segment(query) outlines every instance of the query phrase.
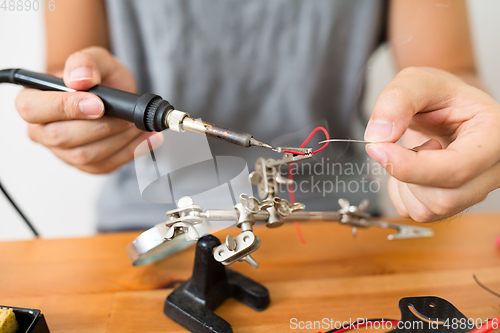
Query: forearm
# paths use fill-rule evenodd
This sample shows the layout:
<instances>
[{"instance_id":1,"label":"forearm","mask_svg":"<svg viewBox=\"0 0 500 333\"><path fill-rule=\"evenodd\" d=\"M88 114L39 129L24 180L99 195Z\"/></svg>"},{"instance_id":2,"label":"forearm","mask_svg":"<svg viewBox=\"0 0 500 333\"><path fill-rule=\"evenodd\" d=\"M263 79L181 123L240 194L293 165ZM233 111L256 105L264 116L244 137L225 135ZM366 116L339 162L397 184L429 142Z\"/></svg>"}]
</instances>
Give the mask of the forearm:
<instances>
[{"instance_id":1,"label":"forearm","mask_svg":"<svg viewBox=\"0 0 500 333\"><path fill-rule=\"evenodd\" d=\"M467 3L463 0L455 0L445 8L440 6L441 0L421 0L417 1L391 0L390 5L388 27L388 37L395 60L397 71L410 67L431 67L447 71L459 77L468 84L483 90L484 86L478 77L474 55L467 9Z\"/></svg>"},{"instance_id":2,"label":"forearm","mask_svg":"<svg viewBox=\"0 0 500 333\"><path fill-rule=\"evenodd\" d=\"M488 92L486 88L475 69L471 69L471 70L460 71L452 72L451 73L463 80L466 83L472 86L482 90L486 92Z\"/></svg>"},{"instance_id":3,"label":"forearm","mask_svg":"<svg viewBox=\"0 0 500 333\"><path fill-rule=\"evenodd\" d=\"M72 0L59 2L57 11L50 12L46 12L45 23L46 32L47 56L46 67L48 72L55 75L59 74L62 75L65 63L69 55L91 46L100 46L108 49L108 40L107 25L103 0Z\"/></svg>"}]
</instances>

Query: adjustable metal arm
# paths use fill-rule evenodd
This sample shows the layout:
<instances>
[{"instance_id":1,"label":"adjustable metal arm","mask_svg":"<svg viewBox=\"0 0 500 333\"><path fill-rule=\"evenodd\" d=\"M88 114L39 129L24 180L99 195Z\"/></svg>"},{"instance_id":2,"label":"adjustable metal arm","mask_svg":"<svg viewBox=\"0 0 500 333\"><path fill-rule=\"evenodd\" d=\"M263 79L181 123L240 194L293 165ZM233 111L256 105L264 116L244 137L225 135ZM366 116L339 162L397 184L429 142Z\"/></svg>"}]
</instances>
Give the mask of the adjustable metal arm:
<instances>
[{"instance_id":1,"label":"adjustable metal arm","mask_svg":"<svg viewBox=\"0 0 500 333\"><path fill-rule=\"evenodd\" d=\"M327 211L297 211L283 218L284 223L297 221L308 222L338 222L342 224L354 227L369 228L367 227L376 226L382 228L388 228L395 229L398 233L387 235L388 240L404 239L413 238L432 237L434 234L432 228L421 227L372 219L373 218L365 219L361 224L352 217L345 218L346 215L336 211L329 212ZM235 210L227 210L207 209L199 215L207 221L238 221L238 212ZM256 222L266 222L269 218L269 213L264 210L254 215Z\"/></svg>"},{"instance_id":2,"label":"adjustable metal arm","mask_svg":"<svg viewBox=\"0 0 500 333\"><path fill-rule=\"evenodd\" d=\"M267 226L274 227L281 225L285 222L300 221L311 221L336 222L353 227L354 234L358 228L367 228L373 226L396 229L397 233L388 236L388 240L427 237L433 236L433 229L375 220L365 212L369 204L369 200L363 200L359 206L352 205L345 199L339 199L340 210L336 212L311 212L303 211L305 205L298 203L292 205L287 200L277 197L261 201L245 194L240 194L240 203L236 205L234 209L224 210L210 209L204 210L199 206L194 205L192 199L188 197L181 198L178 209L167 212L169 219L165 222L168 227L165 238L171 240L175 234L186 233L190 238L195 239L199 237L193 225L206 221L236 221L236 226L241 229L242 233L235 237L228 235L225 242L214 249L214 258L225 265L229 265L237 261L246 261L256 269L259 265L250 255L260 247L260 240L253 232L253 225L257 222L265 222Z\"/></svg>"}]
</instances>

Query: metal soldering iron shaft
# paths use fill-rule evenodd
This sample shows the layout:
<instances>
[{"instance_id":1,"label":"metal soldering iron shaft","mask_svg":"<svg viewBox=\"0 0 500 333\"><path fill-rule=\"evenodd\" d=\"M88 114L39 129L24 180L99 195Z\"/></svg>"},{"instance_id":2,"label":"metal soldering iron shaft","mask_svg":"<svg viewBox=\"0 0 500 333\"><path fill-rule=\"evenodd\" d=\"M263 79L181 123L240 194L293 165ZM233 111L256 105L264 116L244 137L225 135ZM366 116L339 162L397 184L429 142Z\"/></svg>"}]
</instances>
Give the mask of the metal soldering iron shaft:
<instances>
[{"instance_id":1,"label":"metal soldering iron shaft","mask_svg":"<svg viewBox=\"0 0 500 333\"><path fill-rule=\"evenodd\" d=\"M257 140L252 137L250 140L250 146L253 146L267 148L272 149L274 148L270 145Z\"/></svg>"},{"instance_id":2,"label":"metal soldering iron shaft","mask_svg":"<svg viewBox=\"0 0 500 333\"><path fill-rule=\"evenodd\" d=\"M218 139L234 144L245 147L258 146L258 147L273 148L269 145L254 139L252 135L250 134L231 129L218 125L203 121L198 119L194 119L189 117L185 117L182 121L180 126L182 130L186 130L206 135L210 137Z\"/></svg>"}]
</instances>

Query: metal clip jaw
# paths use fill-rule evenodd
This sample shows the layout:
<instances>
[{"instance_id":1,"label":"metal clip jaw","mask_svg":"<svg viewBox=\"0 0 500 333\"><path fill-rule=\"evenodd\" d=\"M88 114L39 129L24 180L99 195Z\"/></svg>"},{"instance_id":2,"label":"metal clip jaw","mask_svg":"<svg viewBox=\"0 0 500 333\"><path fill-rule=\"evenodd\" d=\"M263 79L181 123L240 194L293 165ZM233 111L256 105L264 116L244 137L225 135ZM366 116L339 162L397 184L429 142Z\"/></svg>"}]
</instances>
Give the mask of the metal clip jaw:
<instances>
[{"instance_id":1,"label":"metal clip jaw","mask_svg":"<svg viewBox=\"0 0 500 333\"><path fill-rule=\"evenodd\" d=\"M297 155L290 153L284 153L282 160L266 159L261 157L256 160L255 166L255 170L250 174L249 179L251 184L257 187L259 199L270 199L278 195L278 185L290 185L294 182L282 176L279 171L276 170L276 167L281 165L288 164L307 159L313 157L312 148L303 148L279 147L274 150L278 152L283 152L284 150L288 150L305 154L306 155Z\"/></svg>"},{"instance_id":2,"label":"metal clip jaw","mask_svg":"<svg viewBox=\"0 0 500 333\"><path fill-rule=\"evenodd\" d=\"M185 196L180 199L178 203L178 208L167 212L168 220L165 222L168 229L165 235L165 240L171 240L180 234L185 233L187 239L195 240L199 239L199 235L194 226L202 223L206 220L200 216L204 209L200 206L194 205L192 198Z\"/></svg>"},{"instance_id":3,"label":"metal clip jaw","mask_svg":"<svg viewBox=\"0 0 500 333\"><path fill-rule=\"evenodd\" d=\"M266 160L266 166L271 167L275 167L280 165L293 163L299 161L311 158L313 155L313 148L306 148L284 147L277 147L274 151L281 153L284 151L292 151L306 155L299 155L291 153L284 152L283 158L279 160L269 159Z\"/></svg>"},{"instance_id":4,"label":"metal clip jaw","mask_svg":"<svg viewBox=\"0 0 500 333\"><path fill-rule=\"evenodd\" d=\"M353 226L353 234L355 237L357 228L358 227L366 228L374 225L383 228L391 228L399 231L395 234L391 234L387 236L388 240L428 237L432 237L434 234L433 230L429 228L419 227L409 225L373 220L370 215L365 212L369 205L369 200L365 199L357 207L352 205L345 199L339 199L339 204L342 208L338 211L341 214L339 223Z\"/></svg>"},{"instance_id":5,"label":"metal clip jaw","mask_svg":"<svg viewBox=\"0 0 500 333\"><path fill-rule=\"evenodd\" d=\"M396 223L392 223L384 221L372 221L372 224L376 225L382 228L392 228L398 231L396 234L391 234L387 236L388 241L389 240L408 239L415 238L431 237L435 235L434 234L433 230L429 228L406 225Z\"/></svg>"}]
</instances>

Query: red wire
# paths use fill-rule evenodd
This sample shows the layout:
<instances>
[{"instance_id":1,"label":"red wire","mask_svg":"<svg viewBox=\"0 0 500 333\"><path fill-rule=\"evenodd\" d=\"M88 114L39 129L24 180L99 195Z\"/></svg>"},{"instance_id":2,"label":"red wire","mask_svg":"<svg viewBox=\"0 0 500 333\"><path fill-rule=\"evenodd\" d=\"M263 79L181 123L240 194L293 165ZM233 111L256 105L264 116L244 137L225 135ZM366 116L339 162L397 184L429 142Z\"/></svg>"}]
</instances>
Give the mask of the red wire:
<instances>
[{"instance_id":1,"label":"red wire","mask_svg":"<svg viewBox=\"0 0 500 333\"><path fill-rule=\"evenodd\" d=\"M304 148L306 144L310 141L316 132L320 130L324 132L327 141L329 139L329 135L326 129L320 126L315 128L300 146L300 148ZM306 243L301 231L299 223L296 220L294 223L299 239L302 244ZM289 185L288 189L289 193L289 196L291 204L295 204L295 198L294 193L292 190L293 185ZM316 150L311 153L316 154L324 149L328 146L329 142L326 142L323 146ZM288 178L293 181L293 176L291 172L293 167L293 163L291 163L289 167ZM292 153L296 155L306 155L303 153L299 153L287 150L283 150L283 152L288 153Z\"/></svg>"},{"instance_id":2,"label":"red wire","mask_svg":"<svg viewBox=\"0 0 500 333\"><path fill-rule=\"evenodd\" d=\"M324 127L316 127L306 139L299 148L304 148L305 145L311 140L314 135L318 130L322 130L325 134L326 140L329 140L329 135L327 131ZM326 142L323 146L316 150L312 152L312 154L316 154L324 149L328 146L329 142ZM297 155L306 155L305 153L301 153L287 150L283 150L283 152L287 153L291 153Z\"/></svg>"},{"instance_id":3,"label":"red wire","mask_svg":"<svg viewBox=\"0 0 500 333\"><path fill-rule=\"evenodd\" d=\"M500 316L498 316L487 322L488 323L485 327L485 325L483 325L479 328L474 329L468 333L483 333L490 332L500 327ZM496 320L495 326L497 326L495 329L493 326L493 320ZM490 322L491 324L490 326L489 324Z\"/></svg>"}]
</instances>

